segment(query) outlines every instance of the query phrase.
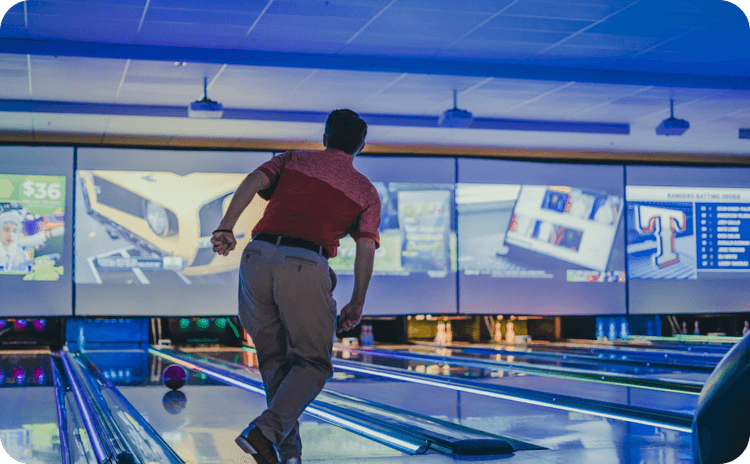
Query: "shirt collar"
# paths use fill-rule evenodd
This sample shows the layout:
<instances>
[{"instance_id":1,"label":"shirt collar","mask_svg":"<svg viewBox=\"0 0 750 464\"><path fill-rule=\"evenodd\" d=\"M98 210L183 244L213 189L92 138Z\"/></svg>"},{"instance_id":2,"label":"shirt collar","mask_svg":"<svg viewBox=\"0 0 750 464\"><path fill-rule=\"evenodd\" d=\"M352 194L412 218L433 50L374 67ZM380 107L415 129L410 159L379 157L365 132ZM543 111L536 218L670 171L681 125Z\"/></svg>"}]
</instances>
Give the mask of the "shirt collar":
<instances>
[{"instance_id":1,"label":"shirt collar","mask_svg":"<svg viewBox=\"0 0 750 464\"><path fill-rule=\"evenodd\" d=\"M326 148L324 151L325 153L340 157L346 157L349 161L353 163L354 156L341 150L336 149Z\"/></svg>"}]
</instances>

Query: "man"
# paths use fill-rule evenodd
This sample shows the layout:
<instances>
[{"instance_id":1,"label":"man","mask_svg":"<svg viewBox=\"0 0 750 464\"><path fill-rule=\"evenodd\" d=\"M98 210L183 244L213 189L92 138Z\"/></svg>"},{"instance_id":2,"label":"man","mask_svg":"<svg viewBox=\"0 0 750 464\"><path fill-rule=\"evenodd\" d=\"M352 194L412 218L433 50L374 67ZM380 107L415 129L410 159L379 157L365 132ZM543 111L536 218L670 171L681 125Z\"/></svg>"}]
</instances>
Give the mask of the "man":
<instances>
[{"instance_id":1,"label":"man","mask_svg":"<svg viewBox=\"0 0 750 464\"><path fill-rule=\"evenodd\" d=\"M213 251L225 256L237 245L231 229L256 193L270 201L263 216L253 231L254 237L244 250L240 268L239 313L243 327L249 332L256 346L258 362L267 396L268 408L247 427L235 441L260 464L300 463L301 449L298 418L319 393L332 374L331 355L336 322L336 303L331 296L337 280L328 266L327 258L336 256L339 239L349 234L356 240L354 288L350 302L343 307L338 321L339 331L352 329L359 323L372 270L375 250L379 245L380 200L377 191L369 180L353 168L353 157L364 148L367 125L354 111L344 109L331 112L327 119L323 139L326 150L318 152L287 152L262 165L241 183L212 239Z\"/></svg>"}]
</instances>

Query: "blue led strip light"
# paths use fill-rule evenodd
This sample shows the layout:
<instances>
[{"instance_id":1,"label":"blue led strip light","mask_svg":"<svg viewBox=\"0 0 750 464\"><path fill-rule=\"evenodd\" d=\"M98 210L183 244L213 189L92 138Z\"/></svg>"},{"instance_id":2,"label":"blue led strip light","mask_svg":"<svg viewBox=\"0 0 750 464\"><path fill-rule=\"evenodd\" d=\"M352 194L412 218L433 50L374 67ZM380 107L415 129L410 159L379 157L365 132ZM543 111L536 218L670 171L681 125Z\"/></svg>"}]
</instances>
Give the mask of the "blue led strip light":
<instances>
[{"instance_id":1,"label":"blue led strip light","mask_svg":"<svg viewBox=\"0 0 750 464\"><path fill-rule=\"evenodd\" d=\"M84 394L73 369L72 362L69 358L70 354L64 349L59 352L68 379L85 426L90 442L91 440L95 455L99 463L106 463L114 453L110 443L102 441L99 432L102 428L98 418L93 411L93 408L89 400Z\"/></svg>"},{"instance_id":2,"label":"blue led strip light","mask_svg":"<svg viewBox=\"0 0 750 464\"><path fill-rule=\"evenodd\" d=\"M621 85L655 85L665 87L684 87L688 88L750 90L750 82L743 76L735 76L608 69L590 69L571 67L505 63L442 58L414 58L383 56L292 52L171 46L147 44L134 44L11 38L3 38L0 42L0 54L63 56L115 59L148 60L173 62L182 61L249 66L264 66L294 68L401 73L458 76L479 76L499 78L543 80L563 82L569 81Z\"/></svg>"},{"instance_id":3,"label":"blue led strip light","mask_svg":"<svg viewBox=\"0 0 750 464\"><path fill-rule=\"evenodd\" d=\"M55 394L56 409L58 421L59 436L61 448L62 460L63 464L70 464L71 460L67 429L68 418L64 400L65 390L61 376L60 368L58 368L57 363L61 362L59 357L52 355L50 357L53 382Z\"/></svg>"},{"instance_id":4,"label":"blue led strip light","mask_svg":"<svg viewBox=\"0 0 750 464\"><path fill-rule=\"evenodd\" d=\"M167 443L119 391L98 369L92 361L84 354L79 352L77 355L78 361L82 364L88 375L95 377L99 384L111 394L119 404L118 406L128 413L130 419L136 423L139 427L133 427L141 437L136 437L130 436L131 440L140 438L147 447L137 447L142 454L147 452L152 455L147 457L149 462L157 460L161 463L180 464L185 462Z\"/></svg>"}]
</instances>

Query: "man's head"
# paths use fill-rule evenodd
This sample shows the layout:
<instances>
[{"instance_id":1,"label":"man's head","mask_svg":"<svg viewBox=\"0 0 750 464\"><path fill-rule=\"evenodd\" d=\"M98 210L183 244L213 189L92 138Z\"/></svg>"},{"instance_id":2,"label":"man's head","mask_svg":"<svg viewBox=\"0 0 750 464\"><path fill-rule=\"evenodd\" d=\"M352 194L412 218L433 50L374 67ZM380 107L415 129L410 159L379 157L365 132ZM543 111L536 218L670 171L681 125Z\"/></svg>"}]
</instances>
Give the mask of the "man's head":
<instances>
[{"instance_id":1,"label":"man's head","mask_svg":"<svg viewBox=\"0 0 750 464\"><path fill-rule=\"evenodd\" d=\"M0 245L6 248L12 243L16 241L20 230L21 230L22 222L20 216L13 212L8 212L0 214Z\"/></svg>"},{"instance_id":2,"label":"man's head","mask_svg":"<svg viewBox=\"0 0 750 464\"><path fill-rule=\"evenodd\" d=\"M328 148L340 150L350 154L355 155L361 151L364 146L367 130L367 124L360 118L358 114L348 109L339 109L331 112L327 118L323 140L324 145Z\"/></svg>"}]
</instances>

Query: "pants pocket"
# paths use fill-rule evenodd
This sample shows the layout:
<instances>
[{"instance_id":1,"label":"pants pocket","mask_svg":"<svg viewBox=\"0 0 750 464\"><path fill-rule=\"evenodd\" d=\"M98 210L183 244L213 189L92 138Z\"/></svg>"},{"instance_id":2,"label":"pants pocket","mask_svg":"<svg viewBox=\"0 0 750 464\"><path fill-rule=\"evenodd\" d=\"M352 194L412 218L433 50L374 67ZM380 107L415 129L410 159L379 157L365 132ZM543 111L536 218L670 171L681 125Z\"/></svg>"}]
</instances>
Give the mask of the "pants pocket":
<instances>
[{"instance_id":1,"label":"pants pocket","mask_svg":"<svg viewBox=\"0 0 750 464\"><path fill-rule=\"evenodd\" d=\"M257 249L254 249L250 248L250 249L246 248L243 253L243 261L246 262L252 261L256 260L262 256L262 251Z\"/></svg>"}]
</instances>

